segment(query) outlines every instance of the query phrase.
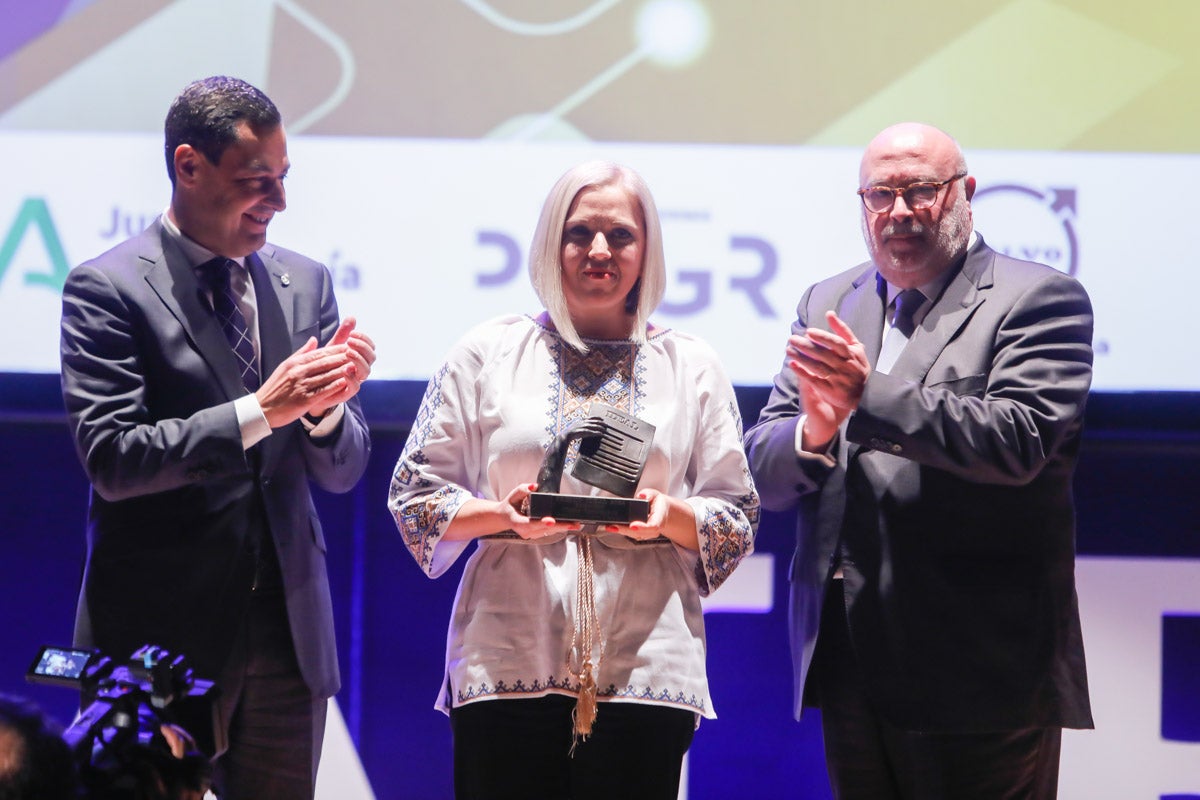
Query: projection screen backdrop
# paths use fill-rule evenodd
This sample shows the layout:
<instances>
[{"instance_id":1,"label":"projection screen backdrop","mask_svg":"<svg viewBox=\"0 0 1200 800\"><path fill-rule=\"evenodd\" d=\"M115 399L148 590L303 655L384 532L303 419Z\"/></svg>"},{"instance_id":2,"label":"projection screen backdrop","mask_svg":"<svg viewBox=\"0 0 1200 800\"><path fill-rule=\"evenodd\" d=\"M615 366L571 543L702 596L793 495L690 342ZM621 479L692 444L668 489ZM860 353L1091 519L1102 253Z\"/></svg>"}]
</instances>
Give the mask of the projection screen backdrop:
<instances>
[{"instance_id":1,"label":"projection screen backdrop","mask_svg":"<svg viewBox=\"0 0 1200 800\"><path fill-rule=\"evenodd\" d=\"M1200 184L1200 113L1192 98L1200 64L1190 33L1200 28L1200 5L1184 0L1133 5L1115 0L1027 0L949 4L936 0L843 3L711 0L462 0L348 3L331 0L48 0L35 6L6 1L0 37L0 372L57 372L59 293L66 271L146 226L169 202L160 131L167 104L187 81L210 74L234 74L262 87L279 103L289 132L288 209L272 223L271 240L323 260L332 270L343 315L354 315L378 343L377 378L426 380L465 328L498 314L539 310L525 271L528 244L543 197L559 174L578 161L609 157L644 174L662 212L669 269L668 292L655 321L701 335L718 349L735 384L766 384L777 370L796 303L807 284L864 260L856 190L860 151L875 132L892 122L915 119L939 125L959 138L979 186L974 205L977 230L993 247L1073 273L1087 286L1096 308L1096 390L1200 390L1200 371L1182 349L1194 339L1193 300L1182 288L1196 271L1188 190Z\"/></svg>"}]
</instances>

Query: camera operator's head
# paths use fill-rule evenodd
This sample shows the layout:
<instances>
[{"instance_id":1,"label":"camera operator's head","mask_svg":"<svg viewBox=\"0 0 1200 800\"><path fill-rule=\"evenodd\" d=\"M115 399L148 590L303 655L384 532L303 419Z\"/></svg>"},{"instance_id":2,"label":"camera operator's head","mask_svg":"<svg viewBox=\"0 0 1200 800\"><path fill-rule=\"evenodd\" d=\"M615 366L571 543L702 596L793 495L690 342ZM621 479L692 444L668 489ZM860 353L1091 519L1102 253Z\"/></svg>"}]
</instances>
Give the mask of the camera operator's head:
<instances>
[{"instance_id":1,"label":"camera operator's head","mask_svg":"<svg viewBox=\"0 0 1200 800\"><path fill-rule=\"evenodd\" d=\"M34 704L20 699L0 694L0 800L74 800L79 797L77 775L70 751L58 730Z\"/></svg>"}]
</instances>

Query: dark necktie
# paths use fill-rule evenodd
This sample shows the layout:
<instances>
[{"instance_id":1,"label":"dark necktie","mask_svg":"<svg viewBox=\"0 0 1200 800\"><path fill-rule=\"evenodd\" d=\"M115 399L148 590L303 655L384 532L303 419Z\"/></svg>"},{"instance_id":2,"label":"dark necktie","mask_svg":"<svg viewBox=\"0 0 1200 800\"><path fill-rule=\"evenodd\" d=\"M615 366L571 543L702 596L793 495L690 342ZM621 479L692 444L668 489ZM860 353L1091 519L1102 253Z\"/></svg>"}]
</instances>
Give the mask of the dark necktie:
<instances>
[{"instance_id":1,"label":"dark necktie","mask_svg":"<svg viewBox=\"0 0 1200 800\"><path fill-rule=\"evenodd\" d=\"M200 269L211 290L213 308L224 334L236 357L243 383L250 392L256 391L261 384L253 344L246 320L236 301L230 282L230 269L237 265L228 259L218 257L202 264Z\"/></svg>"},{"instance_id":2,"label":"dark necktie","mask_svg":"<svg viewBox=\"0 0 1200 800\"><path fill-rule=\"evenodd\" d=\"M915 329L914 315L927 298L916 288L902 291L894 300L895 308L892 327L886 333L877 362L876 372L889 372Z\"/></svg>"}]
</instances>

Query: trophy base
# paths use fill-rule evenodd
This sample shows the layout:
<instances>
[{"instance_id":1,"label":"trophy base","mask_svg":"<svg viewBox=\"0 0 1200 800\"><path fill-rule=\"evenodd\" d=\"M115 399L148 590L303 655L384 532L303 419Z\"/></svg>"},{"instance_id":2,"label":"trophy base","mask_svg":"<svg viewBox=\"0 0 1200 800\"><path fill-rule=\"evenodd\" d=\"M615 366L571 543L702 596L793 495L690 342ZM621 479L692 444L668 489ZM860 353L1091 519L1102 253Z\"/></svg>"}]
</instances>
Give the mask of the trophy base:
<instances>
[{"instance_id":1,"label":"trophy base","mask_svg":"<svg viewBox=\"0 0 1200 800\"><path fill-rule=\"evenodd\" d=\"M574 521L588 523L617 524L625 525L634 521L646 521L649 514L649 501L640 499L602 497L535 492L529 496L529 518L552 517L559 521Z\"/></svg>"}]
</instances>

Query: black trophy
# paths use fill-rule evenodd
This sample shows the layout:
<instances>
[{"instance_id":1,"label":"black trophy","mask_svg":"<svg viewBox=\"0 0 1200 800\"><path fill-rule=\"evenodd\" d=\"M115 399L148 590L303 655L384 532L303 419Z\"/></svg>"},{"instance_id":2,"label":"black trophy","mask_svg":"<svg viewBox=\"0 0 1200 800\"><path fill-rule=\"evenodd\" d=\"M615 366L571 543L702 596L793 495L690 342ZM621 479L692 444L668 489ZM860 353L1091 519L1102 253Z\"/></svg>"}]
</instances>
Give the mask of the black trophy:
<instances>
[{"instance_id":1,"label":"black trophy","mask_svg":"<svg viewBox=\"0 0 1200 800\"><path fill-rule=\"evenodd\" d=\"M589 409L589 416L558 435L546 455L537 478L537 490L529 496L529 514L530 518L552 517L559 521L573 521L596 524L625 524L648 519L650 502L633 497L648 457L655 430L653 425L608 405L593 403ZM583 482L618 496L612 497L560 494L559 489L569 447L575 441L579 442L577 456L570 473Z\"/></svg>"}]
</instances>

